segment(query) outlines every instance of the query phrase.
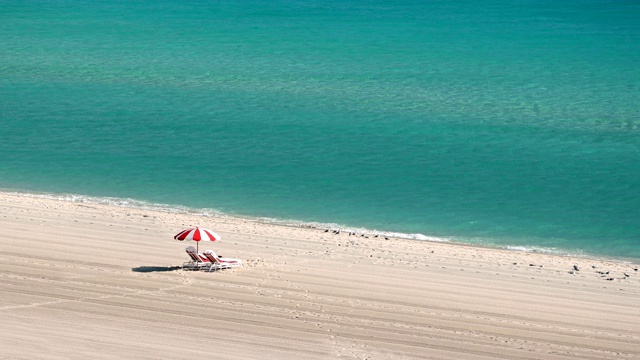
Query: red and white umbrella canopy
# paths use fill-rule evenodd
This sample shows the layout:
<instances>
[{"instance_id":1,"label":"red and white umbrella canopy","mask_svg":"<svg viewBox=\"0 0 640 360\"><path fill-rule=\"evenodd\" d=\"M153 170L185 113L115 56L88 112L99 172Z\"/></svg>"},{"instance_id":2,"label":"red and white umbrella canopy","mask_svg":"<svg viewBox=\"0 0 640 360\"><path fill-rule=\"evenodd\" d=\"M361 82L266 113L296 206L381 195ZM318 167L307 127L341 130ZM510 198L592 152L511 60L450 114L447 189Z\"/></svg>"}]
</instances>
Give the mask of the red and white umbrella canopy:
<instances>
[{"instance_id":1,"label":"red and white umbrella canopy","mask_svg":"<svg viewBox=\"0 0 640 360\"><path fill-rule=\"evenodd\" d=\"M174 239L182 241L196 241L198 246L200 241L217 241L221 239L220 235L208 229L199 227L193 228L184 230L174 236Z\"/></svg>"}]
</instances>

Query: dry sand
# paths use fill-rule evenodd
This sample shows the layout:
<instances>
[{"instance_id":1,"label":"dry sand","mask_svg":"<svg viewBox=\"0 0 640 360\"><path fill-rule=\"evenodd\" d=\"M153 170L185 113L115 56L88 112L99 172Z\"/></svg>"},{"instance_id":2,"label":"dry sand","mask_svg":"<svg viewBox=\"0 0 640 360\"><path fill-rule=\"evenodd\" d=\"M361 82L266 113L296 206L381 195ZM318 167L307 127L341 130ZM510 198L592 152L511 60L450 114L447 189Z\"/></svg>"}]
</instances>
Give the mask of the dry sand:
<instances>
[{"instance_id":1,"label":"dry sand","mask_svg":"<svg viewBox=\"0 0 640 360\"><path fill-rule=\"evenodd\" d=\"M242 220L169 213L85 203L76 203L0 192L0 359L192 359L196 358L279 359L640 359L640 272L635 264L481 248L452 244L332 234L323 230L270 225ZM209 227L224 237L221 242L200 244L201 251L210 247L223 256L243 258L246 267L209 273L182 270L178 267L186 260L185 243L171 239L176 232L193 225Z\"/></svg>"}]
</instances>

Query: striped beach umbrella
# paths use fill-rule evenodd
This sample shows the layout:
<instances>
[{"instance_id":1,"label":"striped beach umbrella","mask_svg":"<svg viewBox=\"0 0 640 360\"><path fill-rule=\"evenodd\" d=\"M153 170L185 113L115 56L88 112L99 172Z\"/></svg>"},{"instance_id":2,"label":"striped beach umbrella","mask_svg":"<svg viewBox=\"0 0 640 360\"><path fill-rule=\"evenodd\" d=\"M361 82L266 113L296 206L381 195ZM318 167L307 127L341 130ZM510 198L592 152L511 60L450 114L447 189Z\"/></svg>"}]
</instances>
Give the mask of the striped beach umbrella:
<instances>
[{"instance_id":1,"label":"striped beach umbrella","mask_svg":"<svg viewBox=\"0 0 640 360\"><path fill-rule=\"evenodd\" d=\"M195 241L197 245L197 252L198 250L198 246L200 241L217 241L221 239L220 235L208 229L199 227L193 228L184 230L174 236L174 239L182 241Z\"/></svg>"}]
</instances>

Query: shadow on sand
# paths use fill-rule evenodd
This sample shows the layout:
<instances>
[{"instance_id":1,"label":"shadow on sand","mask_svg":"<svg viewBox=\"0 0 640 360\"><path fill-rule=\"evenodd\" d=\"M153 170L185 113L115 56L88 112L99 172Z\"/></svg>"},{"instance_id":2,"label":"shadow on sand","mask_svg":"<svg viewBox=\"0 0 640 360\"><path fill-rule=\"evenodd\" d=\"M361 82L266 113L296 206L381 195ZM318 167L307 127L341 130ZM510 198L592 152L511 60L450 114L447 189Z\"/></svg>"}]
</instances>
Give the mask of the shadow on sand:
<instances>
[{"instance_id":1,"label":"shadow on sand","mask_svg":"<svg viewBox=\"0 0 640 360\"><path fill-rule=\"evenodd\" d=\"M182 269L182 266L173 266L169 267L165 266L142 266L140 267L132 268L132 271L135 272L147 273L150 272L165 272L178 270Z\"/></svg>"}]
</instances>

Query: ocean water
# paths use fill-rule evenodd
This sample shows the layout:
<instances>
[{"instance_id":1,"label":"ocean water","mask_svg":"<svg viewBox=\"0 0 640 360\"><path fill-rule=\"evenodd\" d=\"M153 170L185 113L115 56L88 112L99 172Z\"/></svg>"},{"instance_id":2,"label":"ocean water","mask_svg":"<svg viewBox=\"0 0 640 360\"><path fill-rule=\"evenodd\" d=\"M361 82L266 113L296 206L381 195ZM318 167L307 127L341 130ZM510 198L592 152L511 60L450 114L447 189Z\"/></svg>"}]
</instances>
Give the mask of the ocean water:
<instances>
[{"instance_id":1,"label":"ocean water","mask_svg":"<svg viewBox=\"0 0 640 360\"><path fill-rule=\"evenodd\" d=\"M0 2L0 189L37 193L82 195L98 201L115 198L244 216L365 229L492 246L640 260L640 3L633 1L568 0L564 1L408 1L353 0L191 1L79 1L53 0Z\"/></svg>"}]
</instances>

